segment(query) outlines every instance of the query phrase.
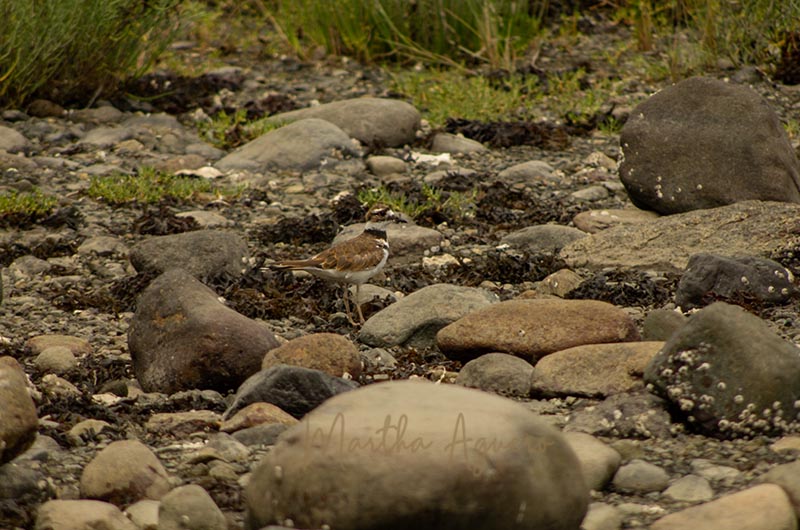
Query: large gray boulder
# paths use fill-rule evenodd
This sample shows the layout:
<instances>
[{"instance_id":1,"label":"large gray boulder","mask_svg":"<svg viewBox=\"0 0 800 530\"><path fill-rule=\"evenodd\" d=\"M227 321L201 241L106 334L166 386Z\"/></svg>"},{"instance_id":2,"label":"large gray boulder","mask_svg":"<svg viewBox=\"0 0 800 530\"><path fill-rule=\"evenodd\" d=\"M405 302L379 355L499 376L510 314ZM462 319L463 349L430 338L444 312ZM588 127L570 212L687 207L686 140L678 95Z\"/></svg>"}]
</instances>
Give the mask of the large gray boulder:
<instances>
[{"instance_id":1,"label":"large gray boulder","mask_svg":"<svg viewBox=\"0 0 800 530\"><path fill-rule=\"evenodd\" d=\"M262 360L266 353L279 345L274 335L264 326L227 307L218 300L217 294L181 269L172 269L155 279L141 295L128 332L128 343L136 378L147 392L173 393L181 390L210 389L225 392L238 387L244 380L261 369Z\"/></svg>"},{"instance_id":2,"label":"large gray boulder","mask_svg":"<svg viewBox=\"0 0 800 530\"><path fill-rule=\"evenodd\" d=\"M467 530L538 528L553 530L578 530L587 509L589 497L579 461L560 433L526 408L506 398L458 386L406 380L372 385L334 397L309 414L303 421L283 433L273 450L256 467L246 489L248 529L253 530L290 520L298 528L345 528L349 530Z\"/></svg>"},{"instance_id":3,"label":"large gray boulder","mask_svg":"<svg viewBox=\"0 0 800 530\"><path fill-rule=\"evenodd\" d=\"M704 77L694 77L665 88L635 108L622 130L620 141L624 158L620 165L620 176L635 206L668 214L715 207L750 199L800 203L800 164L777 115L765 100L751 88Z\"/></svg>"}]
</instances>

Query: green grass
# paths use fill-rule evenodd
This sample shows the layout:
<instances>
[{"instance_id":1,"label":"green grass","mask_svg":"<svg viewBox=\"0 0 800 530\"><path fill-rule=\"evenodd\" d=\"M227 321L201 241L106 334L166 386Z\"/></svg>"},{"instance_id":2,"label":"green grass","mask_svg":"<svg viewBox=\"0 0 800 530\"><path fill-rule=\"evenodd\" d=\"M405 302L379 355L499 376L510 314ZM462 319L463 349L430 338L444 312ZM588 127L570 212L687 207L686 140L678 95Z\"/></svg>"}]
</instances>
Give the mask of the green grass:
<instances>
[{"instance_id":1,"label":"green grass","mask_svg":"<svg viewBox=\"0 0 800 530\"><path fill-rule=\"evenodd\" d=\"M100 96L111 93L124 78L142 73L171 41L171 23L177 12L178 0L11 0L3 0L0 21L0 106L20 106L33 97L43 97L66 103L75 100L87 103Z\"/></svg>"},{"instance_id":2,"label":"green grass","mask_svg":"<svg viewBox=\"0 0 800 530\"><path fill-rule=\"evenodd\" d=\"M16 226L30 223L41 219L52 213L57 203L57 199L53 196L45 194L37 189L30 192L20 192L13 190L0 193L0 226Z\"/></svg>"},{"instance_id":3,"label":"green grass","mask_svg":"<svg viewBox=\"0 0 800 530\"><path fill-rule=\"evenodd\" d=\"M509 119L523 115L541 98L541 92L536 77L511 77L501 85L494 83L482 76L471 76L457 70L433 70L420 72L412 71L398 71L391 76L392 90L408 96L433 127L442 127L449 117L486 121Z\"/></svg>"},{"instance_id":4,"label":"green grass","mask_svg":"<svg viewBox=\"0 0 800 530\"><path fill-rule=\"evenodd\" d=\"M468 63L487 63L495 68L509 67L518 54L524 53L540 34L541 21L548 5L548 1L523 2L516 0L424 0L413 2L406 0L340 0L333 2L314 0L274 0L268 16L285 40L298 54L307 56L313 49L322 46L330 53L351 56L364 62L379 59L423 60L427 62L457 65Z\"/></svg>"},{"instance_id":5,"label":"green grass","mask_svg":"<svg viewBox=\"0 0 800 530\"><path fill-rule=\"evenodd\" d=\"M198 123L197 127L201 136L220 149L230 150L246 143L272 130L282 127L284 123L263 119L251 121L247 119L247 109L238 109L235 113L231 114L221 111L212 117L210 121Z\"/></svg>"},{"instance_id":6,"label":"green grass","mask_svg":"<svg viewBox=\"0 0 800 530\"><path fill-rule=\"evenodd\" d=\"M370 207L377 203L385 204L395 211L403 213L415 219L424 213L433 211L440 212L453 219L461 219L470 215L474 210L478 192L476 188L469 192L459 192L451 191L447 192L423 183L418 194L411 195L390 190L383 186L376 188L366 188L359 191L357 196L360 201Z\"/></svg>"},{"instance_id":7,"label":"green grass","mask_svg":"<svg viewBox=\"0 0 800 530\"><path fill-rule=\"evenodd\" d=\"M163 200L174 200L184 202L200 200L202 196L236 197L242 192L241 188L224 189L216 186L206 179L171 175L148 167L141 167L136 175L126 175L122 174L98 177L93 177L87 192L90 197L116 205L132 203L147 204L157 203Z\"/></svg>"}]
</instances>

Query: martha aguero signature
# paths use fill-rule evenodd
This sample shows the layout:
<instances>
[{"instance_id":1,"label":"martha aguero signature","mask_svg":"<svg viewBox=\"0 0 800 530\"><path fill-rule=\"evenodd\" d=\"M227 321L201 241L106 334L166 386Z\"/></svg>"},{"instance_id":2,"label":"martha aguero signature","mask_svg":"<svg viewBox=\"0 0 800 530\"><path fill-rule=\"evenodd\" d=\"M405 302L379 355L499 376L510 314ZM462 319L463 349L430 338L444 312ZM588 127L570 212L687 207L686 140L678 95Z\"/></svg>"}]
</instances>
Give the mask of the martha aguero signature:
<instances>
[{"instance_id":1,"label":"martha aguero signature","mask_svg":"<svg viewBox=\"0 0 800 530\"><path fill-rule=\"evenodd\" d=\"M438 437L434 440L410 434L408 417L405 413L398 416L386 415L382 425L369 434L358 436L348 435L345 414L340 413L335 416L328 428L318 427L312 428L310 423L306 422L305 444L307 449L346 452L364 452L388 455L434 451L454 459L459 458L466 460L473 454L487 455L497 452L519 450L542 452L555 442L549 438L526 436L505 439L496 437L470 436L464 414L460 412L456 417L451 436L447 437Z\"/></svg>"}]
</instances>

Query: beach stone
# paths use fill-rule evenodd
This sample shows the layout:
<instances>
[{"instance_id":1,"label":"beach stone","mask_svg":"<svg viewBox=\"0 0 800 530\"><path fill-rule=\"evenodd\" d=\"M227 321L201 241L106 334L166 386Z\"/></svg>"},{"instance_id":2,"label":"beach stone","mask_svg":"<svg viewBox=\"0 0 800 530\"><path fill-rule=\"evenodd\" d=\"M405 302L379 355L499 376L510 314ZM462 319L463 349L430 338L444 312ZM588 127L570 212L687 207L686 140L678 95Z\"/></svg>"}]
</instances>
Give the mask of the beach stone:
<instances>
[{"instance_id":1,"label":"beach stone","mask_svg":"<svg viewBox=\"0 0 800 530\"><path fill-rule=\"evenodd\" d=\"M575 227L587 233L595 233L619 225L635 225L653 220L658 218L658 214L651 211L632 208L628 209L589 210L579 213L573 219L573 223Z\"/></svg>"},{"instance_id":2,"label":"beach stone","mask_svg":"<svg viewBox=\"0 0 800 530\"><path fill-rule=\"evenodd\" d=\"M414 256L419 256L433 247L440 245L444 238L440 232L432 228L423 227L412 223L391 223L386 226L387 240L390 245L390 262L397 261L397 257ZM334 245L357 236L365 229L365 223L356 223L347 226L335 237L332 243Z\"/></svg>"},{"instance_id":3,"label":"beach stone","mask_svg":"<svg viewBox=\"0 0 800 530\"><path fill-rule=\"evenodd\" d=\"M618 530L622 527L623 519L623 513L616 507L604 503L596 502L590 504L587 514L581 526L581 530Z\"/></svg>"},{"instance_id":4,"label":"beach stone","mask_svg":"<svg viewBox=\"0 0 800 530\"><path fill-rule=\"evenodd\" d=\"M656 521L649 527L653 530L717 530L721 529L742 530L797 530L798 526L796 516L787 495L779 486L772 484L762 484L695 506L668 515Z\"/></svg>"},{"instance_id":5,"label":"beach stone","mask_svg":"<svg viewBox=\"0 0 800 530\"><path fill-rule=\"evenodd\" d=\"M484 145L477 141L455 134L440 132L433 136L431 147L431 151L440 153L463 154L484 152L489 150Z\"/></svg>"},{"instance_id":6,"label":"beach stone","mask_svg":"<svg viewBox=\"0 0 800 530\"><path fill-rule=\"evenodd\" d=\"M551 353L578 345L639 340L639 336L633 321L623 310L605 302L592 300L520 299L500 302L473 311L440 330L437 335L437 346L449 358L465 362L486 353L501 352L516 355L532 363Z\"/></svg>"},{"instance_id":7,"label":"beach stone","mask_svg":"<svg viewBox=\"0 0 800 530\"><path fill-rule=\"evenodd\" d=\"M667 438L672 436L672 420L663 400L646 392L634 392L630 393L613 394L595 406L586 408L571 414L563 431L568 432L583 432L597 436L608 436L620 438Z\"/></svg>"},{"instance_id":8,"label":"beach stone","mask_svg":"<svg viewBox=\"0 0 800 530\"><path fill-rule=\"evenodd\" d=\"M459 386L407 380L375 384L333 398L307 416L301 423L283 432L278 443L257 466L246 488L247 508L246 527L251 530L289 521L296 527L365 529L436 528L504 529L516 527L578 530L589 501L578 460L559 432L531 412L511 400Z\"/></svg>"},{"instance_id":9,"label":"beach stone","mask_svg":"<svg viewBox=\"0 0 800 530\"><path fill-rule=\"evenodd\" d=\"M58 347L67 348L74 356L79 357L91 354L93 349L90 343L85 339L78 337L56 334L50 334L46 335L39 335L28 339L25 343L25 349L33 355L38 355L49 348Z\"/></svg>"},{"instance_id":10,"label":"beach stone","mask_svg":"<svg viewBox=\"0 0 800 530\"><path fill-rule=\"evenodd\" d=\"M262 370L281 364L293 365L322 371L337 377L341 377L345 374L349 374L352 378L357 379L361 373L362 369L361 358L357 347L345 337L334 333L317 333L296 338L271 350L265 355L261 366Z\"/></svg>"},{"instance_id":11,"label":"beach stone","mask_svg":"<svg viewBox=\"0 0 800 530\"><path fill-rule=\"evenodd\" d=\"M208 493L200 485L190 484L173 489L162 498L158 512L158 530L184 530L188 528L195 530L227 530L228 526L225 516Z\"/></svg>"},{"instance_id":12,"label":"beach stone","mask_svg":"<svg viewBox=\"0 0 800 530\"><path fill-rule=\"evenodd\" d=\"M358 387L357 383L327 374L318 370L286 365L277 365L268 369L260 371L251 376L239 387L232 403L222 418L227 419L246 406L256 402L264 402L273 404L296 418L302 417L328 399L338 394L352 390Z\"/></svg>"},{"instance_id":13,"label":"beach stone","mask_svg":"<svg viewBox=\"0 0 800 530\"><path fill-rule=\"evenodd\" d=\"M421 117L417 109L404 101L381 98L364 97L360 98L342 100L307 108L277 114L269 117L267 121L273 123L284 123L308 119L323 120L334 125L351 137L368 146L378 145L386 147L397 147L413 143L416 138L416 132L420 125Z\"/></svg>"},{"instance_id":14,"label":"beach stone","mask_svg":"<svg viewBox=\"0 0 800 530\"><path fill-rule=\"evenodd\" d=\"M677 501L697 503L709 501L713 498L714 493L707 479L693 474L689 474L673 482L663 493L664 496Z\"/></svg>"},{"instance_id":15,"label":"beach stone","mask_svg":"<svg viewBox=\"0 0 800 530\"><path fill-rule=\"evenodd\" d=\"M570 292L580 286L584 279L581 275L568 269L562 269L550 274L536 284L534 290L525 292L520 294L520 298L525 298L529 297L536 298L542 295L551 295L563 298Z\"/></svg>"},{"instance_id":16,"label":"beach stone","mask_svg":"<svg viewBox=\"0 0 800 530\"><path fill-rule=\"evenodd\" d=\"M551 254L556 252L571 242L588 236L586 233L576 228L554 224L544 224L526 227L508 234L501 239L501 243L506 243L532 253L546 253Z\"/></svg>"},{"instance_id":17,"label":"beach stone","mask_svg":"<svg viewBox=\"0 0 800 530\"><path fill-rule=\"evenodd\" d=\"M591 490L600 491L609 483L619 467L621 462L621 456L618 452L595 437L586 433L576 432L568 432L563 435L578 458L587 485Z\"/></svg>"},{"instance_id":18,"label":"beach stone","mask_svg":"<svg viewBox=\"0 0 800 530\"><path fill-rule=\"evenodd\" d=\"M249 376L259 371L264 354L279 345L274 335L264 326L230 309L220 302L216 293L195 279L182 269L172 269L155 279L141 295L128 331L128 344L136 377L144 390L150 392L174 393L180 390L209 389L224 392L237 387Z\"/></svg>"},{"instance_id":19,"label":"beach stone","mask_svg":"<svg viewBox=\"0 0 800 530\"><path fill-rule=\"evenodd\" d=\"M787 303L798 295L798 290L794 283L794 275L779 263L769 259L750 256L732 257L706 253L700 253L691 257L678 285L675 295L675 302L683 311L708 305L709 301L728 300L750 300L764 304L778 305Z\"/></svg>"},{"instance_id":20,"label":"beach stone","mask_svg":"<svg viewBox=\"0 0 800 530\"><path fill-rule=\"evenodd\" d=\"M534 368L530 363L518 357L502 353L489 353L472 360L465 364L459 372L455 382L460 385L495 393L510 397L527 398L530 392L531 378Z\"/></svg>"},{"instance_id":21,"label":"beach stone","mask_svg":"<svg viewBox=\"0 0 800 530\"><path fill-rule=\"evenodd\" d=\"M24 135L12 128L4 126L0 126L0 150L10 153L25 151L32 148L32 144Z\"/></svg>"},{"instance_id":22,"label":"beach stone","mask_svg":"<svg viewBox=\"0 0 800 530\"><path fill-rule=\"evenodd\" d=\"M536 160L529 161L513 165L503 170L497 175L497 179L503 182L510 184L522 183L527 184L538 182L545 182L555 180L554 169L550 164L544 161Z\"/></svg>"},{"instance_id":23,"label":"beach stone","mask_svg":"<svg viewBox=\"0 0 800 530\"><path fill-rule=\"evenodd\" d=\"M643 373L646 366L664 344L663 342L628 342L624 343L592 344L573 347L547 355L538 362L532 372L531 392L545 397L562 396L571 396L603 397L613 394L631 391L644 388Z\"/></svg>"},{"instance_id":24,"label":"beach stone","mask_svg":"<svg viewBox=\"0 0 800 530\"><path fill-rule=\"evenodd\" d=\"M264 402L256 402L244 407L227 420L224 421L220 427L220 431L230 433L258 425L278 423L288 425L296 424L298 420L275 405Z\"/></svg>"},{"instance_id":25,"label":"beach stone","mask_svg":"<svg viewBox=\"0 0 800 530\"><path fill-rule=\"evenodd\" d=\"M797 516L800 517L800 460L796 460L792 462L775 466L766 473L759 477L759 482L775 484L781 487L788 496Z\"/></svg>"},{"instance_id":26,"label":"beach stone","mask_svg":"<svg viewBox=\"0 0 800 530\"><path fill-rule=\"evenodd\" d=\"M417 347L430 347L435 343L437 331L477 309L499 301L496 295L484 289L446 284L434 284L422 288L402 298L370 317L360 330L358 338L360 342L375 347L388 347L402 345Z\"/></svg>"},{"instance_id":27,"label":"beach stone","mask_svg":"<svg viewBox=\"0 0 800 530\"><path fill-rule=\"evenodd\" d=\"M27 378L22 368L16 360L9 356L2 356L0 360L0 421L0 464L8 462L24 452L32 445L37 435L38 419L36 407L28 391Z\"/></svg>"},{"instance_id":28,"label":"beach stone","mask_svg":"<svg viewBox=\"0 0 800 530\"><path fill-rule=\"evenodd\" d=\"M717 208L693 211L661 217L649 222L633 225L622 225L607 229L570 243L562 249L559 255L570 268L604 269L608 268L639 269L657 272L682 273L686 267L691 256L701 249L705 252L717 254L765 257L786 247L786 230L800 215L800 205L791 203L758 201L745 201Z\"/></svg>"},{"instance_id":29,"label":"beach stone","mask_svg":"<svg viewBox=\"0 0 800 530\"><path fill-rule=\"evenodd\" d=\"M121 510L112 504L95 500L49 500L40 506L37 513L34 530L84 530L88 529L117 530L141 530L126 517Z\"/></svg>"},{"instance_id":30,"label":"beach stone","mask_svg":"<svg viewBox=\"0 0 800 530\"><path fill-rule=\"evenodd\" d=\"M358 148L344 131L332 123L321 119L302 119L266 133L240 147L216 162L215 166L223 171L246 170L263 173L282 170L304 172L313 170L328 162L332 163L338 159L337 153L353 156L359 156Z\"/></svg>"},{"instance_id":31,"label":"beach stone","mask_svg":"<svg viewBox=\"0 0 800 530\"><path fill-rule=\"evenodd\" d=\"M692 77L665 88L636 107L622 129L620 143L624 157L620 165L620 177L633 203L638 207L668 214L715 207L751 199L800 203L800 164L778 116L767 101L751 88L706 77Z\"/></svg>"},{"instance_id":32,"label":"beach stone","mask_svg":"<svg viewBox=\"0 0 800 530\"><path fill-rule=\"evenodd\" d=\"M158 525L158 514L160 503L159 501L144 499L129 506L124 510L124 514L134 523L139 530L159 530Z\"/></svg>"},{"instance_id":33,"label":"beach stone","mask_svg":"<svg viewBox=\"0 0 800 530\"><path fill-rule=\"evenodd\" d=\"M678 311L667 309L655 309L647 313L642 324L642 332L643 340L648 341L667 341L672 334L686 323L687 317Z\"/></svg>"},{"instance_id":34,"label":"beach stone","mask_svg":"<svg viewBox=\"0 0 800 530\"><path fill-rule=\"evenodd\" d=\"M80 490L83 497L107 501L117 505L129 504L144 498L158 500L170 490L169 475L155 454L146 446L137 440L122 440L113 442L99 452L85 467L80 478Z\"/></svg>"},{"instance_id":35,"label":"beach stone","mask_svg":"<svg viewBox=\"0 0 800 530\"><path fill-rule=\"evenodd\" d=\"M665 490L669 482L669 475L659 466L637 459L635 459L630 462L620 467L615 474L612 482L615 489L625 492L638 493L647 493Z\"/></svg>"},{"instance_id":36,"label":"beach stone","mask_svg":"<svg viewBox=\"0 0 800 530\"><path fill-rule=\"evenodd\" d=\"M717 437L732 437L762 433L782 433L797 417L800 412L796 389L800 388L800 350L793 344L784 340L771 329L767 323L738 306L717 302L693 314L684 326L673 334L645 369L645 382L652 386L654 392L672 402L686 421L707 435Z\"/></svg>"},{"instance_id":37,"label":"beach stone","mask_svg":"<svg viewBox=\"0 0 800 530\"><path fill-rule=\"evenodd\" d=\"M246 242L240 235L234 232L219 230L198 230L177 234L151 237L136 244L132 247L130 254L130 262L138 272L145 272L160 274L172 268L182 268L194 276L201 280L225 277L230 278L237 278L241 276L245 267L244 262L249 255Z\"/></svg>"},{"instance_id":38,"label":"beach stone","mask_svg":"<svg viewBox=\"0 0 800 530\"><path fill-rule=\"evenodd\" d=\"M394 174L401 174L406 172L408 168L407 163L399 158L392 156L383 156L379 155L369 157L366 162L368 170L378 177Z\"/></svg>"}]
</instances>

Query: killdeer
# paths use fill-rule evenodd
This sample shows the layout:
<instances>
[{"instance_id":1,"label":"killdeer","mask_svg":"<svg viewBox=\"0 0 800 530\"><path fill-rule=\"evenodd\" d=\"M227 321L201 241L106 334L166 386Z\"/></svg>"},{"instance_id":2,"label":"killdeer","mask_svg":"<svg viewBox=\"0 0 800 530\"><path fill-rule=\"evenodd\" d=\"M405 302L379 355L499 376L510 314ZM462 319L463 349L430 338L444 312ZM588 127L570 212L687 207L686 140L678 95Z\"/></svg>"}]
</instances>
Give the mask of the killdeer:
<instances>
[{"instance_id":1,"label":"killdeer","mask_svg":"<svg viewBox=\"0 0 800 530\"><path fill-rule=\"evenodd\" d=\"M302 270L329 281L344 284L344 302L348 320L355 326L349 304L347 283L356 285L355 304L361 324L365 321L358 299L360 286L383 269L389 256L389 246L385 226L392 222L407 222L388 207L382 204L376 204L366 214L366 226L360 235L340 243L307 259L281 261L268 266L276 270Z\"/></svg>"}]
</instances>

